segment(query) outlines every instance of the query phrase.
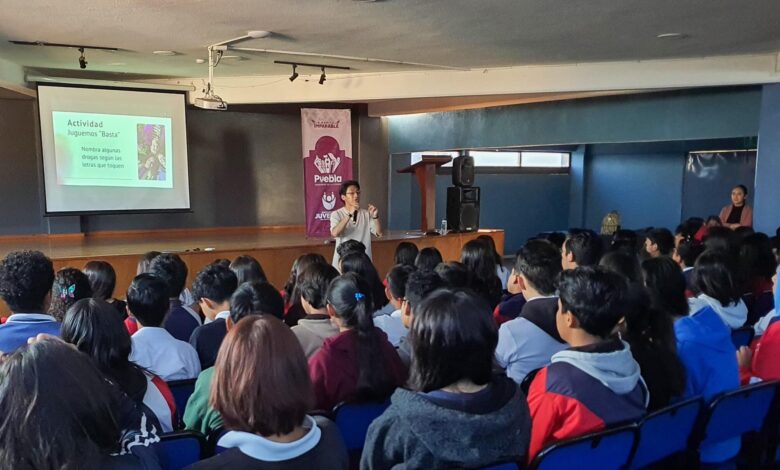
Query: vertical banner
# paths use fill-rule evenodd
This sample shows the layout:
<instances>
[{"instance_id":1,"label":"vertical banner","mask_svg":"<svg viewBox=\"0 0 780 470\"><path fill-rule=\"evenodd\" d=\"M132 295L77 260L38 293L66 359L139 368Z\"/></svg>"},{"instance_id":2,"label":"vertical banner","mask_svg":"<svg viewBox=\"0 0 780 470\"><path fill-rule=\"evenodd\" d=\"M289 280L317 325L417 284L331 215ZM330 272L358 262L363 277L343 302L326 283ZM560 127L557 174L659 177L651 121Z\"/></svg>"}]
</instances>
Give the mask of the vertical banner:
<instances>
[{"instance_id":1,"label":"vertical banner","mask_svg":"<svg viewBox=\"0 0 780 470\"><path fill-rule=\"evenodd\" d=\"M306 224L306 236L311 237L330 237L330 213L343 206L339 193L340 184L352 178L352 142L350 109L301 109L302 129L302 143L304 167L304 181Z\"/></svg>"}]
</instances>

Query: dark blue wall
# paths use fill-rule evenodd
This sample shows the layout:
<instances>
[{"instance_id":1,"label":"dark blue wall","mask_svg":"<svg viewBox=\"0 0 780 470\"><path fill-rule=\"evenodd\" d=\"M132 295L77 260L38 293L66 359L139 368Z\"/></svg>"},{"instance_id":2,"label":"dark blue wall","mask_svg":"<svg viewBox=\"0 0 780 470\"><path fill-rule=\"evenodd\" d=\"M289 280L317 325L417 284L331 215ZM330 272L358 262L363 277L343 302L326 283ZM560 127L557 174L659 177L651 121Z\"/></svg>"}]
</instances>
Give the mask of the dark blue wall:
<instances>
[{"instance_id":1,"label":"dark blue wall","mask_svg":"<svg viewBox=\"0 0 780 470\"><path fill-rule=\"evenodd\" d=\"M391 154L428 150L535 145L620 142L664 141L752 136L757 135L762 90L758 87L747 88L707 89L584 99L450 112L388 117L390 137L389 147Z\"/></svg>"},{"instance_id":2,"label":"dark blue wall","mask_svg":"<svg viewBox=\"0 0 780 470\"><path fill-rule=\"evenodd\" d=\"M667 142L644 142L588 145L585 159L585 181L584 185L585 213L585 227L599 229L603 216L612 209L620 213L622 226L629 228L641 228L651 226L662 226L673 230L685 217L694 215L706 217L728 203L730 191L735 183L723 178L711 181L708 194L718 195L711 205L715 208L696 214L683 215L684 168L688 152L707 150L731 150L754 146L754 139L710 139Z\"/></svg>"},{"instance_id":3,"label":"dark blue wall","mask_svg":"<svg viewBox=\"0 0 780 470\"><path fill-rule=\"evenodd\" d=\"M680 154L639 154L631 155L606 153L586 155L586 172L585 214L586 228L599 229L605 214L612 210L617 210L621 216L621 226L629 228L637 228L649 226L661 226L674 228L680 221L684 156Z\"/></svg>"},{"instance_id":4,"label":"dark blue wall","mask_svg":"<svg viewBox=\"0 0 780 470\"><path fill-rule=\"evenodd\" d=\"M762 99L758 153L756 167L754 210L754 225L757 230L773 234L780 223L780 84L764 85Z\"/></svg>"}]
</instances>

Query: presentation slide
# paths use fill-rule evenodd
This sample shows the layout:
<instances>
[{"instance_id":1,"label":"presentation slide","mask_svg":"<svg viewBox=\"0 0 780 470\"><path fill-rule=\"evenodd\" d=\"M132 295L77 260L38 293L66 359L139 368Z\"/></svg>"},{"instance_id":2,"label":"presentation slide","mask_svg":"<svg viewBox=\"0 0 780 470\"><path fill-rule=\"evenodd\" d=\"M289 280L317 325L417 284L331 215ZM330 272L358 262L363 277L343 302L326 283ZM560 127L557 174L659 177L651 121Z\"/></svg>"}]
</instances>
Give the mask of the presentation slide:
<instances>
[{"instance_id":1,"label":"presentation slide","mask_svg":"<svg viewBox=\"0 0 780 470\"><path fill-rule=\"evenodd\" d=\"M184 94L40 85L38 90L47 213L74 213L189 209L189 203Z\"/></svg>"}]
</instances>

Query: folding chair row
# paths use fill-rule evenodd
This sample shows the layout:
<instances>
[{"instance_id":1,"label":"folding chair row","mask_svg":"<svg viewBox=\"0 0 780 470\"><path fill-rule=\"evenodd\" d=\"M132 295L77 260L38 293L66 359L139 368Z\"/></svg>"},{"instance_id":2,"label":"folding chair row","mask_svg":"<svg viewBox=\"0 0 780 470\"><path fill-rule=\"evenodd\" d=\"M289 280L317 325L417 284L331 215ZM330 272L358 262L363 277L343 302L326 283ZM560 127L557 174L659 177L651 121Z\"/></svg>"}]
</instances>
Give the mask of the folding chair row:
<instances>
[{"instance_id":1,"label":"folding chair row","mask_svg":"<svg viewBox=\"0 0 780 470\"><path fill-rule=\"evenodd\" d=\"M639 469L676 457L680 458L680 466L687 466L698 459L698 453L700 449L722 444L734 440L738 443L743 435L777 427L777 419L768 419L779 383L773 381L748 386L720 395L706 407L700 397L678 403L648 415L638 423L621 426L553 444L539 453L531 464L531 468L542 470L575 467L579 470ZM754 457L750 462L751 467L758 466L760 462Z\"/></svg>"}]
</instances>

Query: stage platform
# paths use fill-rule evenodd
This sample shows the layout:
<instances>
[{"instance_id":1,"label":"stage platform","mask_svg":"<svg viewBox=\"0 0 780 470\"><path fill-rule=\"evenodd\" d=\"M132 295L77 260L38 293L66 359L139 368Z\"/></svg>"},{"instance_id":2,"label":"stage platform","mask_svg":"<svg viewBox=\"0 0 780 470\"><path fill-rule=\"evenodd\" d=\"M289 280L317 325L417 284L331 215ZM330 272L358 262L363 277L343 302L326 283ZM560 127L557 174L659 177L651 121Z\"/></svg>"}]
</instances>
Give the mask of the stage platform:
<instances>
[{"instance_id":1,"label":"stage platform","mask_svg":"<svg viewBox=\"0 0 780 470\"><path fill-rule=\"evenodd\" d=\"M281 289L289 276L289 271L295 258L302 254L316 251L331 261L334 249L333 241L307 238L301 225L280 227L234 227L181 230L102 232L92 234L44 235L12 237L0 237L0 256L15 250L40 250L52 259L56 270L65 267L82 268L89 260L105 260L113 265L117 273L116 297L122 298L136 271L137 262L143 253L154 250L178 253L189 267L188 286L202 267L219 258L233 259L242 254L252 255L260 261L271 283ZM426 236L416 231L390 231L372 241L373 260L382 277L392 265L395 248L402 241L411 241L421 248L432 246L438 248L445 260L458 260L462 245L480 235L489 235L494 239L499 253L503 255L504 241L504 230L484 229L477 232L453 233L442 236ZM3 303L0 315L8 315L8 308Z\"/></svg>"}]
</instances>

